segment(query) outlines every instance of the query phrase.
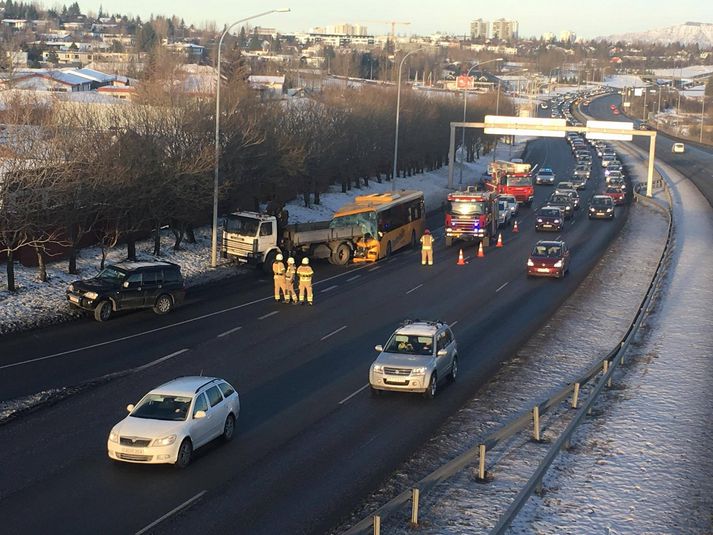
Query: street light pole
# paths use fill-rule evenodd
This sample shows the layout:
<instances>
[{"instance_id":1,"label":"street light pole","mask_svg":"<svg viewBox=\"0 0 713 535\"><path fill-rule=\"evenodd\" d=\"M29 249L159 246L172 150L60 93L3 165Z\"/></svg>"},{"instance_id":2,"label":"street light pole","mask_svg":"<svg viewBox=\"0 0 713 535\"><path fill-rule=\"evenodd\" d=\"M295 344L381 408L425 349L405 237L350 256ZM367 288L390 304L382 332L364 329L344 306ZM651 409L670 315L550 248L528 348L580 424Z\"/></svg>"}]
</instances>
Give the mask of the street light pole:
<instances>
[{"instance_id":1,"label":"street light pole","mask_svg":"<svg viewBox=\"0 0 713 535\"><path fill-rule=\"evenodd\" d=\"M465 127L462 130L461 157L461 164L460 169L459 184L462 184L464 164L465 164L464 158L465 136ZM496 58L496 59L487 61L482 63L478 63L474 65L467 71L466 78L469 77L471 72L477 67L490 63L499 61L503 61L503 58ZM467 104L467 88L464 88L463 94L464 98L463 107L463 122L466 122Z\"/></svg>"},{"instance_id":2,"label":"street light pole","mask_svg":"<svg viewBox=\"0 0 713 535\"><path fill-rule=\"evenodd\" d=\"M707 84L708 83L704 84L704 89L702 97L701 117L700 126L699 143L703 143L703 131L704 121L705 99L705 93Z\"/></svg>"},{"instance_id":3,"label":"street light pole","mask_svg":"<svg viewBox=\"0 0 713 535\"><path fill-rule=\"evenodd\" d=\"M397 101L395 131L394 153L393 162L392 191L396 190L397 167L398 147L399 125L400 102L401 84L401 74L403 65L408 56L423 49L422 47L407 53L402 59L400 63L398 74Z\"/></svg>"},{"instance_id":4,"label":"street light pole","mask_svg":"<svg viewBox=\"0 0 713 535\"><path fill-rule=\"evenodd\" d=\"M289 12L290 8L281 8L264 12L236 21L230 25L223 31L218 43L216 69L217 73L216 86L215 138L214 173L213 204L212 230L211 241L211 267L215 268L217 265L217 237L218 215L219 175L220 153L220 98L221 76L221 51L224 38L232 28L241 23L274 13L283 12Z\"/></svg>"}]
</instances>

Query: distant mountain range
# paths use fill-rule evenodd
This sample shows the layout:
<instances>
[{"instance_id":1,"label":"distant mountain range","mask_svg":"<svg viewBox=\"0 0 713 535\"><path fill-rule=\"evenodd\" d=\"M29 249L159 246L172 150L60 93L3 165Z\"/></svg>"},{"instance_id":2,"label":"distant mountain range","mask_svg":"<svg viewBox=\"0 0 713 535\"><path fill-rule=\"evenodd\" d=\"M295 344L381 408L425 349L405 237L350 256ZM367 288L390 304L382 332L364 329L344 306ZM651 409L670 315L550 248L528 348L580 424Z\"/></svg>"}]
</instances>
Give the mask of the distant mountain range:
<instances>
[{"instance_id":1,"label":"distant mountain range","mask_svg":"<svg viewBox=\"0 0 713 535\"><path fill-rule=\"evenodd\" d=\"M619 41L630 42L638 42L668 44L679 42L685 45L689 45L697 43L701 48L713 48L713 24L709 23L691 22L662 28L639 32L634 32L600 37L597 39L613 42Z\"/></svg>"}]
</instances>

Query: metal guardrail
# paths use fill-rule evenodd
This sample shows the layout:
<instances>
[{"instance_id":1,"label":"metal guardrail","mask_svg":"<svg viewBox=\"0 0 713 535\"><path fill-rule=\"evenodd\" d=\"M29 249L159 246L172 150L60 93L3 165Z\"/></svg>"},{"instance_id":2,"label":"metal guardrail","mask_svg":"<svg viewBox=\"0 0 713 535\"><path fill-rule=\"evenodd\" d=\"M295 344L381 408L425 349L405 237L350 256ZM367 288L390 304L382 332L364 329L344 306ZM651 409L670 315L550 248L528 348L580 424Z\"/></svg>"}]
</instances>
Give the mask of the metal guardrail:
<instances>
[{"instance_id":1,"label":"metal guardrail","mask_svg":"<svg viewBox=\"0 0 713 535\"><path fill-rule=\"evenodd\" d=\"M651 302L665 272L664 267L667 259L670 255L674 224L672 212L673 205L670 193L666 187L669 202L668 215L669 224L666 242L652 280L632 322L618 345L605 356L595 361L588 370L571 382L549 394L547 398L534 405L531 410L524 411L484 438L481 442L424 477L411 489L405 490L344 532L343 535L378 534L382 520L399 511L410 501L412 502L412 524L417 522L418 501L412 497L426 494L441 482L478 460L478 472L476 480L487 482L487 474L485 468L486 452L525 429L533 422L533 438L539 441L539 417L545 414L572 394L572 407L577 409L579 389L602 373L593 390L559 438L554 442L532 476L500 519L491 533L500 534L504 532L537 487L541 485L544 475L561 449L569 444L574 431L584 418L604 386L611 383L611 377L618 365L623 364L624 356L648 311Z\"/></svg>"}]
</instances>

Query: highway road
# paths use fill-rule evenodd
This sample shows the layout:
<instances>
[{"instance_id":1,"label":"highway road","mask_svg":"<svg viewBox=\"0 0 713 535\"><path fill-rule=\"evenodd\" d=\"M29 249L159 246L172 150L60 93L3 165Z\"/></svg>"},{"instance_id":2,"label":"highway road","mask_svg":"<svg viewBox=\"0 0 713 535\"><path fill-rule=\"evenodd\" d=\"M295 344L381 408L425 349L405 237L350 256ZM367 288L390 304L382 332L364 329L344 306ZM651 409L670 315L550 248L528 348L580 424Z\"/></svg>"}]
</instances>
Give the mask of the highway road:
<instances>
[{"instance_id":1,"label":"highway road","mask_svg":"<svg viewBox=\"0 0 713 535\"><path fill-rule=\"evenodd\" d=\"M201 496L191 509L161 526L166 532L323 533L336 524L468 399L551 316L595 264L626 220L629 207L620 207L615 221L588 221L583 209L562 234L572 249L571 275L562 280L527 280L524 263L535 240L552 236L534 233L532 210L524 209L519 217L520 233L505 232L505 248L488 250L485 259L475 259L472 246L465 249L469 264L456 266L457 246L445 251L442 239L437 241L434 267L421 267L417 252L405 251L382 263L346 270L318 264L315 306L311 308L274 304L269 281L246 277L194 291L186 306L163 318L147 312L126 314L105 325L88 320L0 339L0 398L7 399L168 358L139 372L99 384L61 402L26 415L0 427L0 512L4 533L135 533L191 498ZM235 441L226 445L215 443L198 452L189 469L115 464L106 458L105 445L109 430L146 391L179 375L201 374L229 379L241 393L242 412ZM459 344L460 374L458 383L443 388L433 402L410 395L389 395L371 399L366 388L368 367L376 355L372 346L383 342L403 318L442 319L452 324ZM543 139L532 142L526 160L551 167L564 180L575 164L564 140ZM582 203L602 187L601 169L597 165ZM551 186L537 186L535 206L540 206L551 192ZM438 237L443 233L441 222L433 229Z\"/></svg>"},{"instance_id":2,"label":"highway road","mask_svg":"<svg viewBox=\"0 0 713 535\"><path fill-rule=\"evenodd\" d=\"M672 153L672 144L681 140L674 140L664 134L658 133L656 144L656 158L670 165L692 181L708 201L713 205L713 149L696 145L691 143L686 143L686 152L682 154L678 153ZM609 105L621 106L621 99L619 95L610 95L605 97L594 99L589 106L581 108L586 113L601 120L618 121L631 121L631 119L621 115L613 115ZM648 153L649 145L648 139L635 138L634 143ZM637 124L641 121L635 120Z\"/></svg>"}]
</instances>

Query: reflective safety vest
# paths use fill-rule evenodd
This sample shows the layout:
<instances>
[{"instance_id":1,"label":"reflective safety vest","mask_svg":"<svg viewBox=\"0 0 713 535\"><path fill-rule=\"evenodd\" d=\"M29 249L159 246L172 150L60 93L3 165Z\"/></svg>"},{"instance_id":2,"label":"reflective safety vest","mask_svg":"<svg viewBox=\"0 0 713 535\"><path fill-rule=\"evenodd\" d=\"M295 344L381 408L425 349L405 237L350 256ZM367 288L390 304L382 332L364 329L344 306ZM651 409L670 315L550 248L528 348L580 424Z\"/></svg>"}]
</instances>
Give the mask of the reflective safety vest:
<instances>
[{"instance_id":1,"label":"reflective safety vest","mask_svg":"<svg viewBox=\"0 0 713 535\"><path fill-rule=\"evenodd\" d=\"M310 266L301 265L296 271L299 277L300 281L305 282L311 282L312 277L314 273Z\"/></svg>"},{"instance_id":2,"label":"reflective safety vest","mask_svg":"<svg viewBox=\"0 0 713 535\"><path fill-rule=\"evenodd\" d=\"M425 234L421 237L422 249L425 250L431 250L433 242L433 237L429 234Z\"/></svg>"},{"instance_id":3,"label":"reflective safety vest","mask_svg":"<svg viewBox=\"0 0 713 535\"><path fill-rule=\"evenodd\" d=\"M280 261L275 261L272 266L273 272L275 276L281 276L285 274L285 268L284 264Z\"/></svg>"},{"instance_id":4,"label":"reflective safety vest","mask_svg":"<svg viewBox=\"0 0 713 535\"><path fill-rule=\"evenodd\" d=\"M293 266L295 265L289 265L286 270L285 276L287 281L292 282L294 279L297 270L298 269Z\"/></svg>"}]
</instances>

